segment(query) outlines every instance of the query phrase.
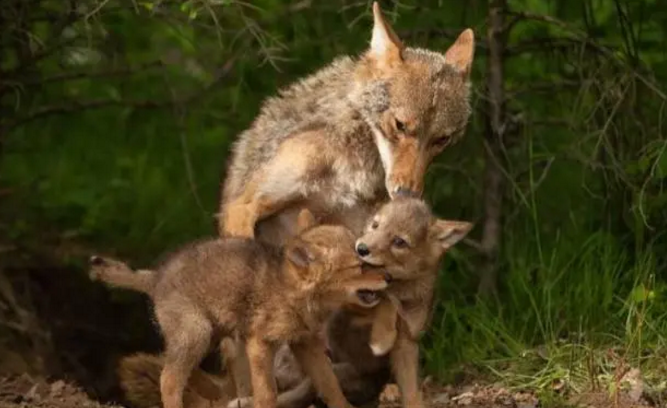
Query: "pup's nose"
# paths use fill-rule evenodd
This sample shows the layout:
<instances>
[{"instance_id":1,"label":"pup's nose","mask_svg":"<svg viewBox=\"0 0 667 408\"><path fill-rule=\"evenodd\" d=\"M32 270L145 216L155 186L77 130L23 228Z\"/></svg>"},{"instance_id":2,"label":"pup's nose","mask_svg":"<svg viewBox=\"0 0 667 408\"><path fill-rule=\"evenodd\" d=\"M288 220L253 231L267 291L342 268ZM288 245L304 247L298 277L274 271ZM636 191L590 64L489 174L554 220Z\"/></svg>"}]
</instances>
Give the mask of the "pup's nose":
<instances>
[{"instance_id":1,"label":"pup's nose","mask_svg":"<svg viewBox=\"0 0 667 408\"><path fill-rule=\"evenodd\" d=\"M370 254L370 251L366 244L362 243L358 243L356 247L356 250L359 255L363 257L364 257Z\"/></svg>"},{"instance_id":2,"label":"pup's nose","mask_svg":"<svg viewBox=\"0 0 667 408\"><path fill-rule=\"evenodd\" d=\"M417 192L410 189L406 187L398 187L395 192L395 197L417 198L421 195Z\"/></svg>"}]
</instances>

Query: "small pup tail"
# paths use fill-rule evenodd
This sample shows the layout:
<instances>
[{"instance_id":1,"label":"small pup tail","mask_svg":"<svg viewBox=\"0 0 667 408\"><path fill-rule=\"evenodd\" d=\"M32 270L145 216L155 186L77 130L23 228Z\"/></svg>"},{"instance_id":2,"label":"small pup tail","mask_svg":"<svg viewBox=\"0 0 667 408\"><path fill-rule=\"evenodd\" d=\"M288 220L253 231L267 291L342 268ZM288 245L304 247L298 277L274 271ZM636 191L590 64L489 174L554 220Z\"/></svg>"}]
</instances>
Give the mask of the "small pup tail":
<instances>
[{"instance_id":1,"label":"small pup tail","mask_svg":"<svg viewBox=\"0 0 667 408\"><path fill-rule=\"evenodd\" d=\"M160 383L160 377L164 364L162 356L143 353L138 353L121 358L117 370L117 374L126 399L134 406L138 408L152 408L161 406ZM224 407L233 396L233 388L227 379L209 374L200 369L195 369L189 379L184 398L184 406L194 408Z\"/></svg>"},{"instance_id":2,"label":"small pup tail","mask_svg":"<svg viewBox=\"0 0 667 408\"><path fill-rule=\"evenodd\" d=\"M155 271L149 270L139 270L135 272L131 270L127 264L113 259L93 255L89 260L91 267L89 275L91 280L100 280L112 286L129 289L145 293L150 294L155 284L156 279L156 275Z\"/></svg>"},{"instance_id":3,"label":"small pup tail","mask_svg":"<svg viewBox=\"0 0 667 408\"><path fill-rule=\"evenodd\" d=\"M120 385L124 393L125 398L134 406L138 408L149 408L161 406L160 383L160 376L163 366L163 362L159 356L141 353L138 353L121 359L117 369Z\"/></svg>"}]
</instances>

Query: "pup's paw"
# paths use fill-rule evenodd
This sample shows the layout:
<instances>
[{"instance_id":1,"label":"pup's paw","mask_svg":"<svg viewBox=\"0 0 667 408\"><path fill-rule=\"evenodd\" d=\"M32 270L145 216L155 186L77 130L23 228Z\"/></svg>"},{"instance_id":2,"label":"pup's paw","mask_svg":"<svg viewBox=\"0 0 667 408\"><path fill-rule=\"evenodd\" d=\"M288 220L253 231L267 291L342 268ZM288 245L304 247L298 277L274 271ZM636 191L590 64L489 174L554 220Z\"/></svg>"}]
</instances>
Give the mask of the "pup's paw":
<instances>
[{"instance_id":1,"label":"pup's paw","mask_svg":"<svg viewBox=\"0 0 667 408\"><path fill-rule=\"evenodd\" d=\"M97 280L103 280L105 274L114 271L127 269L127 267L124 263L110 258L106 258L101 256L96 255L92 255L89 259L90 270L89 271L89 278L94 281Z\"/></svg>"},{"instance_id":2,"label":"pup's paw","mask_svg":"<svg viewBox=\"0 0 667 408\"><path fill-rule=\"evenodd\" d=\"M393 347L396 341L397 337L397 329L389 329L383 328L376 324L373 328L369 345L372 351L375 356L382 356L388 353Z\"/></svg>"},{"instance_id":3,"label":"pup's paw","mask_svg":"<svg viewBox=\"0 0 667 408\"><path fill-rule=\"evenodd\" d=\"M242 398L238 398L234 399L227 404L227 408L251 408L252 406L252 397L240 397Z\"/></svg>"},{"instance_id":4,"label":"pup's paw","mask_svg":"<svg viewBox=\"0 0 667 408\"><path fill-rule=\"evenodd\" d=\"M90 270L89 273L89 278L94 281L94 280L98 280L104 269L107 265L107 261L103 257L96 255L92 255L89 259Z\"/></svg>"},{"instance_id":5,"label":"pup's paw","mask_svg":"<svg viewBox=\"0 0 667 408\"><path fill-rule=\"evenodd\" d=\"M387 354L391 349L393 345L393 343L385 343L379 342L377 343L371 343L370 346L372 352L374 356L383 356Z\"/></svg>"}]
</instances>

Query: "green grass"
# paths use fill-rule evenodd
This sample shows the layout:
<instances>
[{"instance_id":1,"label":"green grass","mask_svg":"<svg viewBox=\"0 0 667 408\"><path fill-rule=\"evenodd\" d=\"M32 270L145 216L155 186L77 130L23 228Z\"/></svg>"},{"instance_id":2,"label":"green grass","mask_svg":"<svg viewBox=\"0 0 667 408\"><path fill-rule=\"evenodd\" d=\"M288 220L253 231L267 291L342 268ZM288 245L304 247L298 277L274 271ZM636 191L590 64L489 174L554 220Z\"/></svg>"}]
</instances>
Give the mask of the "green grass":
<instances>
[{"instance_id":1,"label":"green grass","mask_svg":"<svg viewBox=\"0 0 667 408\"><path fill-rule=\"evenodd\" d=\"M612 235L601 231L584 234L578 231L572 235L556 235L551 239L542 241L542 251L537 250L535 240L527 239L530 235L509 235L504 244L501 272L503 286L497 300L472 300L464 295L471 292L463 284L470 273L458 252L442 271L439 305L430 331L424 340L425 371L446 381L454 379L452 369L464 364L479 368L493 380L513 389L530 390L541 396L546 406L564 406L565 398L560 394L599 390L612 395L617 388L628 386L619 379L630 368L639 368L650 391L659 394L665 390L664 372L667 365L667 318L667 302L665 284L656 282L655 248L649 247L638 253L631 253Z\"/></svg>"}]
</instances>

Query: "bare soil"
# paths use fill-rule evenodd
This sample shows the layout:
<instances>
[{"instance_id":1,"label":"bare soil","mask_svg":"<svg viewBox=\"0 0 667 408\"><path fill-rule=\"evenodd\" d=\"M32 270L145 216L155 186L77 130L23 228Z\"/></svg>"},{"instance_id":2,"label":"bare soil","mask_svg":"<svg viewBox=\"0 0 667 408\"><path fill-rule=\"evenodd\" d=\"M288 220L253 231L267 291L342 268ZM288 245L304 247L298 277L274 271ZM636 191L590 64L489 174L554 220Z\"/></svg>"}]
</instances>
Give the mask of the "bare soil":
<instances>
[{"instance_id":1,"label":"bare soil","mask_svg":"<svg viewBox=\"0 0 667 408\"><path fill-rule=\"evenodd\" d=\"M511 391L499 385L487 385L475 384L456 387L432 384L427 380L423 386L425 405L430 408L534 408L555 407L588 408L649 408L655 406L649 404L640 397L635 401L628 393L622 392L618 393L616 401L606 392L594 392L573 396L563 396L558 403L542 401L535 395L531 393ZM398 389L395 384L389 384L382 395L380 408L402 408Z\"/></svg>"},{"instance_id":2,"label":"bare soil","mask_svg":"<svg viewBox=\"0 0 667 408\"><path fill-rule=\"evenodd\" d=\"M602 392L584 394L568 398L562 403L557 405L549 404L539 400L535 395L529 393L513 392L499 386L491 385L470 385L458 387L436 385L426 381L424 385L424 394L426 406L430 408L507 408L570 407L593 408L644 408L655 407L640 398L636 401L627 394L620 392L616 401L607 394ZM122 405L106 404L96 401L75 385L61 380L48 381L25 375L0 378L0 408L122 408ZM390 384L382 395L380 408L401 408L398 390L394 384Z\"/></svg>"},{"instance_id":3,"label":"bare soil","mask_svg":"<svg viewBox=\"0 0 667 408\"><path fill-rule=\"evenodd\" d=\"M33 378L27 375L7 377L0 379L0 408L117 408L121 406L117 405L110 405L99 403L92 399L80 388L70 383L60 380L48 382L43 379Z\"/></svg>"}]
</instances>

